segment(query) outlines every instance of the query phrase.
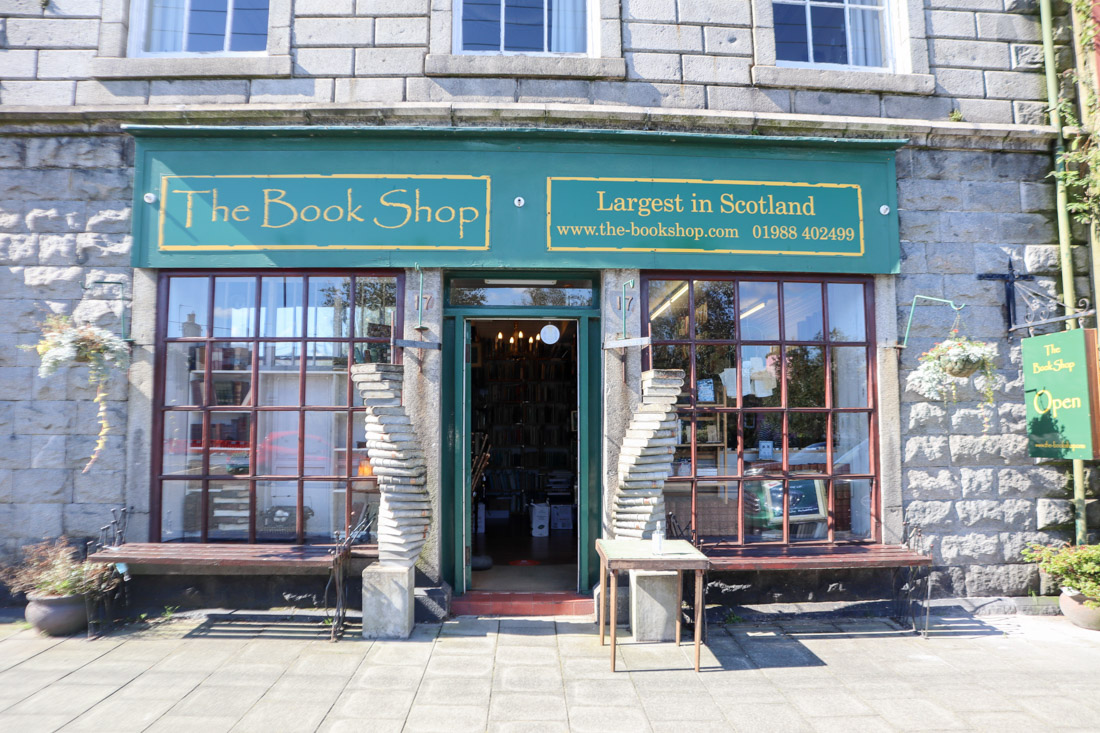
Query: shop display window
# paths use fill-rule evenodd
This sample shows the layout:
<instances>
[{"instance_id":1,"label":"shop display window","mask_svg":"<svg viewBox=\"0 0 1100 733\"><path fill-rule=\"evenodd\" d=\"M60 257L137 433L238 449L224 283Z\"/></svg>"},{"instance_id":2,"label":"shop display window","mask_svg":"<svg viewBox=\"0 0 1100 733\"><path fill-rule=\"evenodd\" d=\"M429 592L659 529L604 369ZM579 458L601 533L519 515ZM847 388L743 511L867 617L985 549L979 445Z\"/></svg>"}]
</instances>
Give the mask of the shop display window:
<instances>
[{"instance_id":1,"label":"shop display window","mask_svg":"<svg viewBox=\"0 0 1100 733\"><path fill-rule=\"evenodd\" d=\"M873 341L868 314L873 312L871 280L864 278L750 277L685 276L654 274L643 278L644 328L653 340L645 355L645 367L683 369L688 377L676 407L681 421L671 474L665 490L670 532L679 530L702 545L866 541L877 540L878 505L874 432Z\"/></svg>"},{"instance_id":2,"label":"shop display window","mask_svg":"<svg viewBox=\"0 0 1100 733\"><path fill-rule=\"evenodd\" d=\"M349 365L371 362L391 363L391 332L400 332L403 277L390 273L340 273L304 271L289 273L165 273L160 278L161 305L158 326L154 503L161 541L332 542L377 510L377 488L366 457L362 404L349 379Z\"/></svg>"}]
</instances>

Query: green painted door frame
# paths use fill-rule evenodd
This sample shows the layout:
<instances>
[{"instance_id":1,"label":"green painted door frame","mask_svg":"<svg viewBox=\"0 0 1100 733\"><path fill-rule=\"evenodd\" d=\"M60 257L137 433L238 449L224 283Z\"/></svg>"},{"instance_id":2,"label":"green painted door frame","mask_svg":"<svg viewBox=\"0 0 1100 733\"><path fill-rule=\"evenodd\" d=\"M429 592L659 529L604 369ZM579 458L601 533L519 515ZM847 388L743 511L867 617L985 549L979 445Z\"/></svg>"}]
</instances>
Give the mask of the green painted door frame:
<instances>
[{"instance_id":1,"label":"green painted door frame","mask_svg":"<svg viewBox=\"0 0 1100 733\"><path fill-rule=\"evenodd\" d=\"M444 430L441 509L441 524L444 574L457 596L469 589L470 569L469 539L472 535L472 513L469 506L470 458L471 446L469 396L470 392L469 347L471 321L498 319L569 319L577 322L578 396L578 590L585 593L592 588L598 577L598 561L593 544L600 535L602 509L600 437L602 433L602 348L599 311L594 308L540 307L444 307L442 411ZM522 277L522 273L509 271L509 276ZM593 274L593 282L598 284L599 278ZM597 291L593 301L599 303Z\"/></svg>"}]
</instances>

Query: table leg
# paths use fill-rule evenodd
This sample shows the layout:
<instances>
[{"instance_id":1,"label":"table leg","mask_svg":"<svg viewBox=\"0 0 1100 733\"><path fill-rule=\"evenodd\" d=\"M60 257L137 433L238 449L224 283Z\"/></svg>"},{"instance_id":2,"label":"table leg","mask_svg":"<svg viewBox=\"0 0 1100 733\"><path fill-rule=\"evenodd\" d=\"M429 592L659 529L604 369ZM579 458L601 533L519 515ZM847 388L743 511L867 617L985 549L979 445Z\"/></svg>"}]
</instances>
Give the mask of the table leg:
<instances>
[{"instance_id":1,"label":"table leg","mask_svg":"<svg viewBox=\"0 0 1100 733\"><path fill-rule=\"evenodd\" d=\"M599 580L600 590L600 597L598 615L600 646L603 646L605 642L605 625L606 615L605 611L608 591L606 562L601 556L600 565L600 576Z\"/></svg>"},{"instance_id":2,"label":"table leg","mask_svg":"<svg viewBox=\"0 0 1100 733\"><path fill-rule=\"evenodd\" d=\"M682 591L683 570L677 570L677 577L676 600L674 608L675 616L675 641L677 646L680 646L682 633L681 627Z\"/></svg>"},{"instance_id":3,"label":"table leg","mask_svg":"<svg viewBox=\"0 0 1100 733\"><path fill-rule=\"evenodd\" d=\"M703 570L696 570L695 573L695 642L694 659L696 672L700 672L700 651L702 627L704 609L703 608Z\"/></svg>"},{"instance_id":4,"label":"table leg","mask_svg":"<svg viewBox=\"0 0 1100 733\"><path fill-rule=\"evenodd\" d=\"M611 670L615 673L616 665L616 646L617 624L617 570L610 570L610 607L609 611L610 621Z\"/></svg>"}]
</instances>

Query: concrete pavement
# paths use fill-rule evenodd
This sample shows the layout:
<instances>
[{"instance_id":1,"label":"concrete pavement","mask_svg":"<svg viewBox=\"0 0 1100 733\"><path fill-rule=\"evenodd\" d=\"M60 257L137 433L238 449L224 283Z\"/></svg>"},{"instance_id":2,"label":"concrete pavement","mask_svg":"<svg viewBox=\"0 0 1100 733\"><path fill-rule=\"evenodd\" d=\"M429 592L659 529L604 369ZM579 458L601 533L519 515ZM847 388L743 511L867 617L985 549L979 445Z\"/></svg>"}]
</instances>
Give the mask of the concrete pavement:
<instances>
[{"instance_id":1,"label":"concrete pavement","mask_svg":"<svg viewBox=\"0 0 1100 733\"><path fill-rule=\"evenodd\" d=\"M432 626L420 626L407 642L325 641L326 630L315 623L278 620L214 621L180 617L142 629L127 629L98 640L44 638L16 623L0 624L0 731L40 731L264 731L461 732L468 731L677 731L783 731L1100 731L1100 634L1077 629L1060 617L972 617L937 618L931 637L924 639L881 619L812 620L712 627L700 674L691 671L691 644L632 644L628 636L619 651L619 673L609 673L609 649L600 647L593 622L574 618L500 619L465 617Z\"/></svg>"}]
</instances>

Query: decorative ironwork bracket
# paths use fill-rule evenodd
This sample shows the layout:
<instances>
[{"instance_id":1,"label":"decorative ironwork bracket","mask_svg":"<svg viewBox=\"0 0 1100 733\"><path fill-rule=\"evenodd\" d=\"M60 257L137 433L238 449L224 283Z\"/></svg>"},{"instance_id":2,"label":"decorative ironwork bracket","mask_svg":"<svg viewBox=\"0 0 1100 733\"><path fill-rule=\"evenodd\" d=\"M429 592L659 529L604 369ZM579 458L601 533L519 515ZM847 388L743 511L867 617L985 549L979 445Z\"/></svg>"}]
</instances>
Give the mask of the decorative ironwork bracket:
<instances>
[{"instance_id":1,"label":"decorative ironwork bracket","mask_svg":"<svg viewBox=\"0 0 1100 733\"><path fill-rule=\"evenodd\" d=\"M1028 330L1028 335L1034 335L1033 329L1038 326L1058 323L1096 314L1095 308L1090 308L1090 301L1086 298L1079 298L1074 309L1061 300L1031 285L1022 284L1036 280L1033 275L1017 273L1010 259L1007 273L994 273L978 274L977 279L988 281L1000 281L1004 282L1006 327L1010 335L1013 331ZM1025 305L1024 322L1019 323L1016 305L1018 295ZM1066 313L1060 316L1052 315L1059 307Z\"/></svg>"}]
</instances>

